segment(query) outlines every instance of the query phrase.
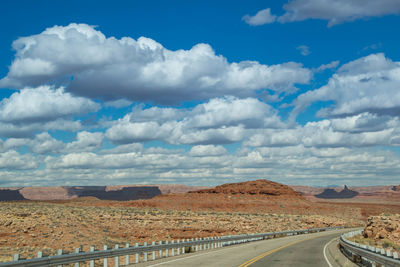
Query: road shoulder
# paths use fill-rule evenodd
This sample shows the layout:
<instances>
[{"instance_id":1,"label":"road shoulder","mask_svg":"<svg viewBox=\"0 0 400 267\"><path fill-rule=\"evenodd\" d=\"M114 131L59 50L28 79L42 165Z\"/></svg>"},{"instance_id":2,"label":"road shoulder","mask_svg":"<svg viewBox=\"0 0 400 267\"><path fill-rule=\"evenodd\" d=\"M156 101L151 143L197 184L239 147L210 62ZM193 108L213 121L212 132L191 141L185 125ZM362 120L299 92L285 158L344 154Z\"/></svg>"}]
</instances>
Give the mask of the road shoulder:
<instances>
[{"instance_id":1,"label":"road shoulder","mask_svg":"<svg viewBox=\"0 0 400 267\"><path fill-rule=\"evenodd\" d=\"M326 257L327 261L328 260L332 267L356 267L359 266L350 261L347 257L343 255L339 248L339 239L340 238L336 237L329 242L325 248L324 253Z\"/></svg>"}]
</instances>

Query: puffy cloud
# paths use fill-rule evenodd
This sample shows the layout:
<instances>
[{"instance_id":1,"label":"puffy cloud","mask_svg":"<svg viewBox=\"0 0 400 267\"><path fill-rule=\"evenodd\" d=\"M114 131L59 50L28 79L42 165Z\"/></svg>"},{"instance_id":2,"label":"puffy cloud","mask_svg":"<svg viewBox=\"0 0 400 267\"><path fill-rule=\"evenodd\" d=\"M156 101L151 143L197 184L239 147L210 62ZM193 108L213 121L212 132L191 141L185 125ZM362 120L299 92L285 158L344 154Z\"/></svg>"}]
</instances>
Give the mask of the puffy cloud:
<instances>
[{"instance_id":1,"label":"puffy cloud","mask_svg":"<svg viewBox=\"0 0 400 267\"><path fill-rule=\"evenodd\" d=\"M112 37L107 38L99 31L90 26L83 24L71 24L65 27L55 26L39 34L17 39L13 44L16 54L6 77L0 80L0 86L5 87L19 88L27 86L33 87L48 83L68 83L66 90L73 92L78 95L113 100L122 98L139 101L147 101L159 103L178 103L184 100L195 100L228 95L245 96L254 95L256 90L269 89L279 92L294 92L296 83L308 83L313 73L309 69L303 68L301 64L291 62L282 64L267 66L254 61L246 61L229 63L225 57L216 54L208 44L197 44L189 50L170 51L152 39L141 37L137 40L127 37L119 39Z\"/></svg>"},{"instance_id":2,"label":"puffy cloud","mask_svg":"<svg viewBox=\"0 0 400 267\"><path fill-rule=\"evenodd\" d=\"M271 14L271 12L270 8L266 8L257 12L254 16L247 15L243 16L242 20L246 22L248 24L254 26L262 25L272 23L276 21L277 16Z\"/></svg>"},{"instance_id":3,"label":"puffy cloud","mask_svg":"<svg viewBox=\"0 0 400 267\"><path fill-rule=\"evenodd\" d=\"M35 139L31 140L27 142L27 145L29 145L34 153L41 154L53 153L57 153L64 148L64 143L58 140L57 140L51 136L46 132L44 132L37 135L36 135Z\"/></svg>"},{"instance_id":4,"label":"puffy cloud","mask_svg":"<svg viewBox=\"0 0 400 267\"><path fill-rule=\"evenodd\" d=\"M293 103L295 107L291 115L293 119L303 110L313 102L320 101L334 101L334 106L320 110L317 115L322 117L327 116L331 117L356 115L362 113L368 112L373 114L386 115L397 115L400 109L400 92L398 89L400 85L400 62L394 62L380 53L367 56L348 63L340 67L338 71L329 79L328 84L316 90L310 91L300 95Z\"/></svg>"},{"instance_id":5,"label":"puffy cloud","mask_svg":"<svg viewBox=\"0 0 400 267\"><path fill-rule=\"evenodd\" d=\"M162 140L167 138L172 131L173 131L174 127L171 123L158 124L157 122L142 122L132 123L125 119L119 121L118 123L106 131L106 137L113 142L121 144L135 142L142 142L160 139Z\"/></svg>"},{"instance_id":6,"label":"puffy cloud","mask_svg":"<svg viewBox=\"0 0 400 267\"><path fill-rule=\"evenodd\" d=\"M293 146L298 145L301 141L301 135L299 129L289 129L283 130L283 129L279 131L267 130L258 132L248 138L245 143L250 146L263 147L261 146L274 147L278 147Z\"/></svg>"},{"instance_id":7,"label":"puffy cloud","mask_svg":"<svg viewBox=\"0 0 400 267\"><path fill-rule=\"evenodd\" d=\"M49 121L68 116L91 112L97 111L100 107L100 105L87 99L80 97L74 97L69 93L65 93L63 88L55 89L48 86L40 86L42 87L28 89L24 89L11 95L9 98L4 98L0 103L0 121L5 122L30 122Z\"/></svg>"},{"instance_id":8,"label":"puffy cloud","mask_svg":"<svg viewBox=\"0 0 400 267\"><path fill-rule=\"evenodd\" d=\"M352 21L363 18L376 17L400 13L400 3L396 0L383 0L379 1L367 0L338 0L334 1L326 0L292 0L283 6L285 13L281 16L277 17L270 14L270 10L266 9L259 11L255 17L248 17L250 18L254 18L257 23L251 25L260 25L276 21L283 23L299 21L303 21L309 19L315 19L328 20L328 27L343 23ZM261 11L262 13L258 15ZM263 20L264 17L265 23Z\"/></svg>"},{"instance_id":9,"label":"puffy cloud","mask_svg":"<svg viewBox=\"0 0 400 267\"><path fill-rule=\"evenodd\" d=\"M336 147L351 148L349 147L387 146L399 145L400 136L400 124L398 118L387 116L379 116L375 114L366 113L356 115L342 118L327 119L315 122L309 122L302 126L298 125L294 128L282 129L277 130L273 129L265 129L255 132L245 140L244 144L248 146L259 147L281 147L302 145L306 147L323 148Z\"/></svg>"},{"instance_id":10,"label":"puffy cloud","mask_svg":"<svg viewBox=\"0 0 400 267\"><path fill-rule=\"evenodd\" d=\"M286 127L277 114L275 110L268 105L254 98L249 98L241 99L233 97L220 98L212 99L205 103L199 104L191 109L184 109L152 107L147 109L143 109L139 106L133 108L132 112L128 114L123 118L115 122L106 132L106 137L113 142L121 144L126 143L160 140L173 144L222 144L238 142L245 138L247 130L270 128L282 128Z\"/></svg>"},{"instance_id":11,"label":"puffy cloud","mask_svg":"<svg viewBox=\"0 0 400 267\"><path fill-rule=\"evenodd\" d=\"M0 171L4 169L7 170L21 170L37 168L38 166L38 161L34 155L30 154L20 154L16 151L14 150L10 150L3 153L0 153Z\"/></svg>"},{"instance_id":12,"label":"puffy cloud","mask_svg":"<svg viewBox=\"0 0 400 267\"><path fill-rule=\"evenodd\" d=\"M226 97L224 98L218 98L209 100L208 103L200 104L193 109L186 119L188 125L192 127L201 128L215 128L231 126L243 125L247 128L280 128L285 126L280 120L275 110L268 105L254 98L239 99L234 97Z\"/></svg>"},{"instance_id":13,"label":"puffy cloud","mask_svg":"<svg viewBox=\"0 0 400 267\"><path fill-rule=\"evenodd\" d=\"M104 135L100 132L96 132L92 133L92 132L83 131L77 133L77 140L73 142L66 144L65 149L65 151L71 152L90 151L97 149L99 149L103 144Z\"/></svg>"},{"instance_id":14,"label":"puffy cloud","mask_svg":"<svg viewBox=\"0 0 400 267\"><path fill-rule=\"evenodd\" d=\"M311 53L309 47L305 45L301 45L295 48L298 50L299 50L301 55L306 56L310 54Z\"/></svg>"}]
</instances>

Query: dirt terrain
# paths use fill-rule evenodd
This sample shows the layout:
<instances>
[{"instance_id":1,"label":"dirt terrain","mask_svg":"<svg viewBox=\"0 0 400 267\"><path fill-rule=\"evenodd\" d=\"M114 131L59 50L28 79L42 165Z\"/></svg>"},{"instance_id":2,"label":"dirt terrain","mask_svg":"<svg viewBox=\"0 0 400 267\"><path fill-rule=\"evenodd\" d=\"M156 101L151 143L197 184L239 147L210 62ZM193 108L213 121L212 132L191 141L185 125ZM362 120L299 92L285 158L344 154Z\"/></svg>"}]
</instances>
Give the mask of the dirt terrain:
<instances>
[{"instance_id":1,"label":"dirt terrain","mask_svg":"<svg viewBox=\"0 0 400 267\"><path fill-rule=\"evenodd\" d=\"M187 193L179 193L159 195L151 199L128 201L108 201L90 197L53 201L28 201L2 202L0 206L0 261L9 261L14 253L19 253L24 257L32 258L39 249L47 255L55 254L57 249L71 251L78 246L87 251L91 244L99 248L106 244L111 247L117 244L123 245L127 242L132 244L162 240L263 232L332 226L353 226L362 224L360 209L314 203L307 200L288 186L264 180L260 180L238 184L223 185L214 189L204 189Z\"/></svg>"}]
</instances>

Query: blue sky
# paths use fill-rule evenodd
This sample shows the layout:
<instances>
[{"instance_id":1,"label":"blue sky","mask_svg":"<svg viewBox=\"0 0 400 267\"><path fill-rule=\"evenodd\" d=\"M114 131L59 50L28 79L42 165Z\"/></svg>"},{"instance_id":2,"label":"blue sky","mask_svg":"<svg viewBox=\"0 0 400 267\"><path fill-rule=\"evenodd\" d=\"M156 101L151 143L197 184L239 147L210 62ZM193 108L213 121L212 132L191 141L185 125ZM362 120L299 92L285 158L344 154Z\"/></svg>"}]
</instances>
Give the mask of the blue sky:
<instances>
[{"instance_id":1,"label":"blue sky","mask_svg":"<svg viewBox=\"0 0 400 267\"><path fill-rule=\"evenodd\" d=\"M400 36L397 29L400 24L400 3L396 0L353 0L232 1L58 1L5 1L0 4L0 153L0 186L56 185L82 185L175 183L199 185L209 185L263 178L285 183L320 186L336 184L362 185L399 184L400 107Z\"/></svg>"}]
</instances>

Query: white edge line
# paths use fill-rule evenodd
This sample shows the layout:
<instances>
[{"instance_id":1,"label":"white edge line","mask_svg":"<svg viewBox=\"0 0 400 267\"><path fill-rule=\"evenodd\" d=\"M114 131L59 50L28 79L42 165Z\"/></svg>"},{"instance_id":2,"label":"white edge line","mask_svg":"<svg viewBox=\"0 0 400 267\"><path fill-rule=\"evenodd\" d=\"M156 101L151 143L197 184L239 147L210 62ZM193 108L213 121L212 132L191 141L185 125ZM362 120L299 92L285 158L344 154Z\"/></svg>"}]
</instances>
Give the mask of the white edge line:
<instances>
[{"instance_id":1,"label":"white edge line","mask_svg":"<svg viewBox=\"0 0 400 267\"><path fill-rule=\"evenodd\" d=\"M336 237L334 238L327 243L325 245L323 249L323 254L325 259L329 266L329 267L333 267L331 263L329 261L326 254L326 249L330 243L336 239L338 238Z\"/></svg>"},{"instance_id":2,"label":"white edge line","mask_svg":"<svg viewBox=\"0 0 400 267\"><path fill-rule=\"evenodd\" d=\"M173 262L186 259L200 256L212 253L218 252L221 250L216 250L208 252L195 255L184 257L183 257L176 259L155 264L147 266L150 267L162 265ZM225 250L236 248L238 247L236 246L229 248L225 248Z\"/></svg>"}]
</instances>

